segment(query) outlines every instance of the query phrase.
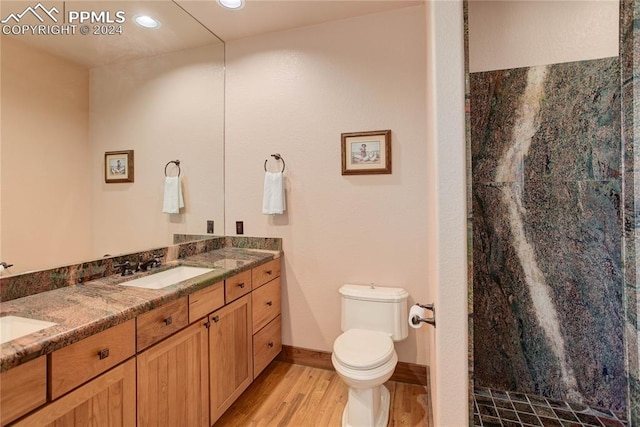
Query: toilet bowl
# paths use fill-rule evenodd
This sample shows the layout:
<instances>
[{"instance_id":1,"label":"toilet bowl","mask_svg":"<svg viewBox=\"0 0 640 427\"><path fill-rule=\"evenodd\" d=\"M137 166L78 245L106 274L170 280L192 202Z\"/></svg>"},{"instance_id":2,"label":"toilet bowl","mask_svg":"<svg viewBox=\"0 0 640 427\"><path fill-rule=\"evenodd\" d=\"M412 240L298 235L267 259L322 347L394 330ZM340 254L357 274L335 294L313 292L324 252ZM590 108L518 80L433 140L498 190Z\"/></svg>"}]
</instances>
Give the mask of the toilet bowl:
<instances>
[{"instance_id":1,"label":"toilet bowl","mask_svg":"<svg viewBox=\"0 0 640 427\"><path fill-rule=\"evenodd\" d=\"M407 338L407 302L408 294L404 289L356 285L344 285L339 289L342 296L342 334L333 342L332 363L337 373L349 388L348 401L343 413L342 425L346 427L384 427L389 423L390 393L383 384L391 378L399 358L394 348L394 342Z\"/></svg>"},{"instance_id":2,"label":"toilet bowl","mask_svg":"<svg viewBox=\"0 0 640 427\"><path fill-rule=\"evenodd\" d=\"M387 425L389 417L390 395L384 384L392 375L398 360L391 338L383 332L353 329L347 331L338 337L334 343L332 358L332 363L338 374L349 388L348 402L343 413L342 425L351 427L368 426L382 427Z\"/></svg>"}]
</instances>

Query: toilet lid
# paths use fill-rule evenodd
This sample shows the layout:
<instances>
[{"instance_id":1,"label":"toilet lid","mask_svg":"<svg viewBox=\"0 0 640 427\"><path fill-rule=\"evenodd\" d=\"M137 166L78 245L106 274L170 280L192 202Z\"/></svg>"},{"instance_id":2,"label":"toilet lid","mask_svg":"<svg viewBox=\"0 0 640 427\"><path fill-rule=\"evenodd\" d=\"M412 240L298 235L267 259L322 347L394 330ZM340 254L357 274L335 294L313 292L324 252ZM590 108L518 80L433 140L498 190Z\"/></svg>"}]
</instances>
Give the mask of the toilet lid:
<instances>
[{"instance_id":1,"label":"toilet lid","mask_svg":"<svg viewBox=\"0 0 640 427\"><path fill-rule=\"evenodd\" d=\"M381 365L388 361L392 356L394 351L394 345L392 340L388 334L379 331L375 331L356 329L352 329L343 333L335 340L333 348L334 355L341 364L354 369L370 369Z\"/></svg>"}]
</instances>

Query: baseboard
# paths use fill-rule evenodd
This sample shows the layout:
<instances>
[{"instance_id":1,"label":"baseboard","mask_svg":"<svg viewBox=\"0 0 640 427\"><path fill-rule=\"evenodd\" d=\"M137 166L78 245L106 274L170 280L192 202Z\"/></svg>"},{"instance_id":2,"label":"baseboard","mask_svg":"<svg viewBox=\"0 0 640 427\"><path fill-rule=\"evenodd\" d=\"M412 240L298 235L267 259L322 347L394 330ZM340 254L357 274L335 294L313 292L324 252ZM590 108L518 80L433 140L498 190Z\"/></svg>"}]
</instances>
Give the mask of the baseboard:
<instances>
[{"instance_id":1,"label":"baseboard","mask_svg":"<svg viewBox=\"0 0 640 427\"><path fill-rule=\"evenodd\" d=\"M313 350L290 346L283 345L282 350L276 358L279 361L317 368L330 370L334 370L331 360L331 352ZM398 362L391 380L401 382L425 386L429 386L429 368L426 366L402 362Z\"/></svg>"}]
</instances>

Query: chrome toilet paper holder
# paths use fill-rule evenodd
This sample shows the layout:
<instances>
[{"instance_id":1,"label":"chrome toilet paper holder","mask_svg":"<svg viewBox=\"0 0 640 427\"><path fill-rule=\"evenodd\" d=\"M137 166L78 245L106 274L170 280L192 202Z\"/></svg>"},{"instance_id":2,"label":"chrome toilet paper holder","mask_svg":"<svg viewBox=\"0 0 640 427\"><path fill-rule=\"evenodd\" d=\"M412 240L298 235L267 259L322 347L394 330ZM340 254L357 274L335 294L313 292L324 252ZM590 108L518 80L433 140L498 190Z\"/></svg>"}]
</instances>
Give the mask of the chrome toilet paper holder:
<instances>
[{"instance_id":1,"label":"chrome toilet paper holder","mask_svg":"<svg viewBox=\"0 0 640 427\"><path fill-rule=\"evenodd\" d=\"M417 316L419 315L414 315L411 319L412 324L417 325L420 323L427 323L432 325L435 327L436 323L435 318L435 308L433 303L431 304L421 304L418 303L414 304L424 309L429 310L433 313L433 316L428 318L424 318Z\"/></svg>"}]
</instances>

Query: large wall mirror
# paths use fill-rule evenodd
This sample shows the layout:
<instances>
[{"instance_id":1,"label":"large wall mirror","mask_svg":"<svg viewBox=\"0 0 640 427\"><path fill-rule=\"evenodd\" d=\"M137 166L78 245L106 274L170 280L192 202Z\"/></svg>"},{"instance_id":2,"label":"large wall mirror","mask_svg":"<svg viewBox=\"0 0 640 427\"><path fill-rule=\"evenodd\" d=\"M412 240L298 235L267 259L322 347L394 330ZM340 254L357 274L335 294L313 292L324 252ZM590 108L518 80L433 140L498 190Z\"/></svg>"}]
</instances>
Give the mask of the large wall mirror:
<instances>
[{"instance_id":1,"label":"large wall mirror","mask_svg":"<svg viewBox=\"0 0 640 427\"><path fill-rule=\"evenodd\" d=\"M0 260L13 264L10 274L15 274L173 244L173 234L206 234L208 221L214 221L214 232L222 232L224 221L224 144L223 140L224 44L171 0L155 1L41 1L26 2L2 1L0 5L1 26L0 195ZM133 182L105 182L105 153L133 150ZM184 205L179 214L163 213L165 176L179 173L172 161L179 160ZM153 16L160 24L153 30L135 24L134 16ZM78 20L84 11L85 22Z\"/></svg>"}]
</instances>

